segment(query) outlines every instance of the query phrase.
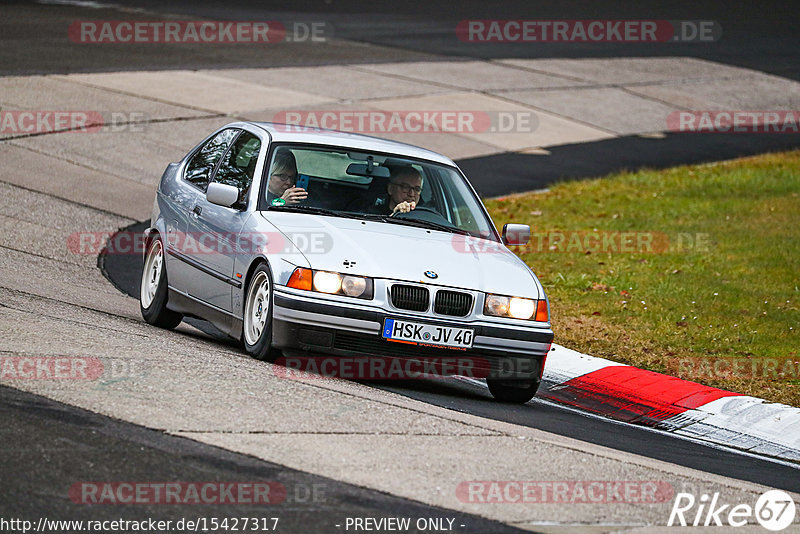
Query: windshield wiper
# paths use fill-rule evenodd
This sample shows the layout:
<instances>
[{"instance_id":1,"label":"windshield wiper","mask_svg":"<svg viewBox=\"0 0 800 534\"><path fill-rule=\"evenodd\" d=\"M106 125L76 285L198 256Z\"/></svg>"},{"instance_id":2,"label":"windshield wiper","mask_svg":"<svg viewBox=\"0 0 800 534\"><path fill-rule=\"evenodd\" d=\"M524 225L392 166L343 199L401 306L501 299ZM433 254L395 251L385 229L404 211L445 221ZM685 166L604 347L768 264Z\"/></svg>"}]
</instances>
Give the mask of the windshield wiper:
<instances>
[{"instance_id":1,"label":"windshield wiper","mask_svg":"<svg viewBox=\"0 0 800 534\"><path fill-rule=\"evenodd\" d=\"M319 207L300 205L284 205L282 206L269 206L268 211L302 211L308 213L346 218L361 218L349 212L341 212Z\"/></svg>"},{"instance_id":2,"label":"windshield wiper","mask_svg":"<svg viewBox=\"0 0 800 534\"><path fill-rule=\"evenodd\" d=\"M366 219L416 227L433 229L451 233L466 235L474 235L470 232L456 227L419 219L404 219L392 217L388 215L356 213L357 212L341 212L318 207L301 205L286 205L282 206L270 206L268 210L283 211L301 211L309 213L355 219Z\"/></svg>"},{"instance_id":3,"label":"windshield wiper","mask_svg":"<svg viewBox=\"0 0 800 534\"><path fill-rule=\"evenodd\" d=\"M388 216L384 216L382 221L398 224L421 227L422 228L429 228L447 232L465 235L473 235L467 231L454 226L451 226L425 220L415 219L405 219Z\"/></svg>"}]
</instances>

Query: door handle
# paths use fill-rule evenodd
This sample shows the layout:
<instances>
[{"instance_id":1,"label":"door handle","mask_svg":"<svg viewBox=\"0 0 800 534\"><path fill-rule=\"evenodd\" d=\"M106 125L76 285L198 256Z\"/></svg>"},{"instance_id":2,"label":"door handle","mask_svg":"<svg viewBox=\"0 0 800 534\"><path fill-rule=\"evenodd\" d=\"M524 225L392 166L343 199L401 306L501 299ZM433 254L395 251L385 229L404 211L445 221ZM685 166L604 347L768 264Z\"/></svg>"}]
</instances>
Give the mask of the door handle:
<instances>
[{"instance_id":1,"label":"door handle","mask_svg":"<svg viewBox=\"0 0 800 534\"><path fill-rule=\"evenodd\" d=\"M193 209L193 212L195 216L200 216L202 212L202 207L198 205L195 205Z\"/></svg>"}]
</instances>

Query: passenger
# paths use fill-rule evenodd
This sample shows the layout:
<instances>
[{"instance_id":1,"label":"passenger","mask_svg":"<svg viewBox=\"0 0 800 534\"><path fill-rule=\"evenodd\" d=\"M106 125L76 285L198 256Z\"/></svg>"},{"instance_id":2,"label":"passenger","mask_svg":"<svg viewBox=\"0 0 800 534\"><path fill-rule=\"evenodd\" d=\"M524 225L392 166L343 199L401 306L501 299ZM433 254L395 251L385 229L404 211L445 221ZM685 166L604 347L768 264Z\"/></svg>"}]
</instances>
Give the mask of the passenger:
<instances>
[{"instance_id":1,"label":"passenger","mask_svg":"<svg viewBox=\"0 0 800 534\"><path fill-rule=\"evenodd\" d=\"M423 181L419 172L411 166L404 166L393 172L387 187L387 195L378 198L366 211L373 214L387 214L393 216L399 213L407 213L416 208L419 202Z\"/></svg>"},{"instance_id":2,"label":"passenger","mask_svg":"<svg viewBox=\"0 0 800 534\"><path fill-rule=\"evenodd\" d=\"M308 194L304 188L294 186L298 177L296 160L294 154L288 150L279 150L275 156L268 183L267 202L269 205L273 205L273 201L279 199L283 199L286 204L297 204L306 199Z\"/></svg>"}]
</instances>

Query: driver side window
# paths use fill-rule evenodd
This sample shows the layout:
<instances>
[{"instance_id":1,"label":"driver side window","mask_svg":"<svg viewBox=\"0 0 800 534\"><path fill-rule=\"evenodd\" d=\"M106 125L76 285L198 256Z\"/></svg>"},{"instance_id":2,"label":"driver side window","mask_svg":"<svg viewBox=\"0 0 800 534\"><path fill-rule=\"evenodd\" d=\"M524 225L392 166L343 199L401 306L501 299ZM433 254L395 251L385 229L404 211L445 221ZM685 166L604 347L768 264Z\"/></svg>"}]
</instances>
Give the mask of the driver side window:
<instances>
[{"instance_id":1,"label":"driver side window","mask_svg":"<svg viewBox=\"0 0 800 534\"><path fill-rule=\"evenodd\" d=\"M240 131L236 129L227 129L220 132L199 149L190 160L187 165L185 173L185 179L203 191L206 190L212 173L222 155L227 149L232 141Z\"/></svg>"},{"instance_id":2,"label":"driver side window","mask_svg":"<svg viewBox=\"0 0 800 534\"><path fill-rule=\"evenodd\" d=\"M261 146L261 140L254 134L244 131L236 140L231 148L224 156L212 181L237 187L239 191L238 203L245 203L253 178Z\"/></svg>"}]
</instances>

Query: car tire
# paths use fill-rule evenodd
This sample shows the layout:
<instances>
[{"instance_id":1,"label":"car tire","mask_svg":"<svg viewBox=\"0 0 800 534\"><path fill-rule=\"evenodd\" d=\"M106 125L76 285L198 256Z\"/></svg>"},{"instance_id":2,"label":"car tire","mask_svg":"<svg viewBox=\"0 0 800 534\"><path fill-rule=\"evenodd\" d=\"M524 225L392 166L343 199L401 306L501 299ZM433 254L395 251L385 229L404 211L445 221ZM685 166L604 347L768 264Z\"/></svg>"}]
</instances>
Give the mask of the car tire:
<instances>
[{"instance_id":1,"label":"car tire","mask_svg":"<svg viewBox=\"0 0 800 534\"><path fill-rule=\"evenodd\" d=\"M242 341L248 354L255 359L265 361L272 361L279 352L271 347L272 333L273 283L270 269L266 263L262 263L255 269L250 278L245 294L243 313L243 322Z\"/></svg>"},{"instance_id":2,"label":"car tire","mask_svg":"<svg viewBox=\"0 0 800 534\"><path fill-rule=\"evenodd\" d=\"M538 389L540 382L540 378L525 380L507 380L487 378L487 385L493 397L500 402L519 404L524 404L531 400L535 395Z\"/></svg>"},{"instance_id":3,"label":"car tire","mask_svg":"<svg viewBox=\"0 0 800 534\"><path fill-rule=\"evenodd\" d=\"M146 322L155 326L167 329L174 329L183 319L182 315L167 308L168 288L165 257L163 244L160 238L156 237L149 244L145 258L142 274L140 292L140 311Z\"/></svg>"}]
</instances>

